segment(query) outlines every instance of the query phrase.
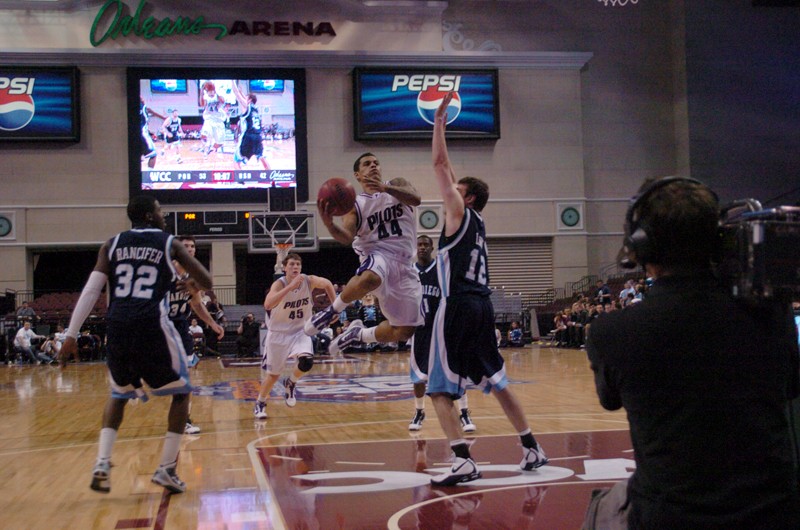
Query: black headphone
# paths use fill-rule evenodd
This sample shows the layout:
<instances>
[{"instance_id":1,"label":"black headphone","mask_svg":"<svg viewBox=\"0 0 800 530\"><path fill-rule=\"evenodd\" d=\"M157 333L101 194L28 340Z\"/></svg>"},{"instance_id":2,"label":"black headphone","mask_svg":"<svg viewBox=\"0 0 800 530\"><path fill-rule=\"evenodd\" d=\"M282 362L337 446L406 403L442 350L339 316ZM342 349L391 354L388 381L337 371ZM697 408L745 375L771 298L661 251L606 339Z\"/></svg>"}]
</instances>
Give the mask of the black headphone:
<instances>
[{"instance_id":1,"label":"black headphone","mask_svg":"<svg viewBox=\"0 0 800 530\"><path fill-rule=\"evenodd\" d=\"M632 269L641 264L658 262L659 250L652 236L650 227L646 219L634 217L638 208L657 190L677 182L693 183L702 186L710 191L718 203L718 197L715 192L696 179L685 177L665 177L654 181L631 198L625 217L625 233L623 245L618 255L618 261L621 267L628 269Z\"/></svg>"}]
</instances>

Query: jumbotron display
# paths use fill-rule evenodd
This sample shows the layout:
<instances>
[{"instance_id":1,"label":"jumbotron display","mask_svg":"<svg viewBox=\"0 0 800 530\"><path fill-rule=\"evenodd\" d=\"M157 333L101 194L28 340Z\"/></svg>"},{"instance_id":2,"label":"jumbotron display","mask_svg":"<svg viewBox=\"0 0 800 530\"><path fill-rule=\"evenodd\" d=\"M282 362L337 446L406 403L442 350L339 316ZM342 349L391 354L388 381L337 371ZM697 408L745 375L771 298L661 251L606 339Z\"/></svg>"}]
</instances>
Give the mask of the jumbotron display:
<instances>
[{"instance_id":1,"label":"jumbotron display","mask_svg":"<svg viewBox=\"0 0 800 530\"><path fill-rule=\"evenodd\" d=\"M129 158L131 194L146 192L154 195L164 204L175 204L264 202L269 188L297 188L299 201L307 198L307 168L304 71L297 69L211 69L129 68L128 74Z\"/></svg>"}]
</instances>

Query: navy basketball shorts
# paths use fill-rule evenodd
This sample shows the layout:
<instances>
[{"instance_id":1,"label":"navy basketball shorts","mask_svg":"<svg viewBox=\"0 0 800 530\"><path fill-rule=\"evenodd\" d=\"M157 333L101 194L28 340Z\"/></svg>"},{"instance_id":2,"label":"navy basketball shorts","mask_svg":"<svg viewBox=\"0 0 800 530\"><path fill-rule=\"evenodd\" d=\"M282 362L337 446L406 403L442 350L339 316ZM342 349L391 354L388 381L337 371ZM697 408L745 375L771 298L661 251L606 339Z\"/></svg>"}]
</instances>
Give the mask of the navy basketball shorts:
<instances>
[{"instance_id":1,"label":"navy basketball shorts","mask_svg":"<svg viewBox=\"0 0 800 530\"><path fill-rule=\"evenodd\" d=\"M455 399L463 395L469 380L488 394L493 389L502 390L508 383L505 373L504 361L498 350L494 331L495 325L494 309L489 298L475 295L459 295L442 299L434 321L434 327L430 350L427 393L448 393Z\"/></svg>"},{"instance_id":2,"label":"navy basketball shorts","mask_svg":"<svg viewBox=\"0 0 800 530\"><path fill-rule=\"evenodd\" d=\"M142 387L142 381L150 387L154 395L163 395L189 393L191 391L186 356L182 338L172 322L164 317L144 320L108 323L107 365L111 376L112 397L123 399L137 398L136 389Z\"/></svg>"}]
</instances>

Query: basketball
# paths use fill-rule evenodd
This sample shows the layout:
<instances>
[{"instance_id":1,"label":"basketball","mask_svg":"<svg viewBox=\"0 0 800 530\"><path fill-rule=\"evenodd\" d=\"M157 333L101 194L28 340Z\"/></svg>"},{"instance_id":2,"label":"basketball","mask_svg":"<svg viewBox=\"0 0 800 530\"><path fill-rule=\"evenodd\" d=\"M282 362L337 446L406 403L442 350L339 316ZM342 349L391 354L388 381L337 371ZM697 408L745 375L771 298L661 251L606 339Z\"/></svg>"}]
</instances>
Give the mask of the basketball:
<instances>
[{"instance_id":1,"label":"basketball","mask_svg":"<svg viewBox=\"0 0 800 530\"><path fill-rule=\"evenodd\" d=\"M207 93L211 93L215 92L215 86L213 82L211 81L207 81L203 84L203 88Z\"/></svg>"},{"instance_id":2,"label":"basketball","mask_svg":"<svg viewBox=\"0 0 800 530\"><path fill-rule=\"evenodd\" d=\"M318 202L328 200L331 206L330 210L333 216L342 216L352 210L355 204L356 194L354 187L347 179L335 177L330 179L323 183L318 192Z\"/></svg>"}]
</instances>

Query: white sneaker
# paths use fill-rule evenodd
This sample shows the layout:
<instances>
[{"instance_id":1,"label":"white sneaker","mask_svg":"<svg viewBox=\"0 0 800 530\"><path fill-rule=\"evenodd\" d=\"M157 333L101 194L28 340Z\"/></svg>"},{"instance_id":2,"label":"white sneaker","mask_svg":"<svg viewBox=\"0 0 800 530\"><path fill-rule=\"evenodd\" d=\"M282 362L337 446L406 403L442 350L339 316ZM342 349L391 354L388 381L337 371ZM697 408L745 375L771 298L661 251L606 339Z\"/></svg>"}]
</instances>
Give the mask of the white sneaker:
<instances>
[{"instance_id":1,"label":"white sneaker","mask_svg":"<svg viewBox=\"0 0 800 530\"><path fill-rule=\"evenodd\" d=\"M197 434L201 432L201 430L198 426L194 425L189 421L187 421L184 432L186 434Z\"/></svg>"},{"instance_id":2,"label":"white sneaker","mask_svg":"<svg viewBox=\"0 0 800 530\"><path fill-rule=\"evenodd\" d=\"M99 461L95 465L92 474L92 480L90 486L91 489L103 493L110 493L110 461L106 460Z\"/></svg>"},{"instance_id":3,"label":"white sneaker","mask_svg":"<svg viewBox=\"0 0 800 530\"><path fill-rule=\"evenodd\" d=\"M348 347L357 343L360 343L360 333L364 326L362 321L357 319L351 322L351 323L345 331L331 342L328 349L329 354L334 355L344 351Z\"/></svg>"},{"instance_id":4,"label":"white sneaker","mask_svg":"<svg viewBox=\"0 0 800 530\"><path fill-rule=\"evenodd\" d=\"M176 473L175 467L165 468L159 467L156 471L151 479L151 482L162 486L173 493L183 493L186 489L186 484L180 480Z\"/></svg>"},{"instance_id":5,"label":"white sneaker","mask_svg":"<svg viewBox=\"0 0 800 530\"><path fill-rule=\"evenodd\" d=\"M473 459L466 459L455 456L455 460L449 472L431 478L431 486L453 486L457 484L476 480L482 477Z\"/></svg>"},{"instance_id":6,"label":"white sneaker","mask_svg":"<svg viewBox=\"0 0 800 530\"><path fill-rule=\"evenodd\" d=\"M254 407L254 416L258 419L266 419L268 416L266 412L266 403L263 403L257 400Z\"/></svg>"},{"instance_id":7,"label":"white sneaker","mask_svg":"<svg viewBox=\"0 0 800 530\"><path fill-rule=\"evenodd\" d=\"M536 446L532 448L523 447L523 458L520 464L520 469L527 471L533 470L547 464L549 461L542 449L540 445L536 442Z\"/></svg>"}]
</instances>

